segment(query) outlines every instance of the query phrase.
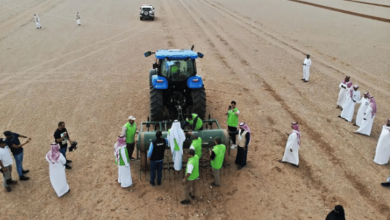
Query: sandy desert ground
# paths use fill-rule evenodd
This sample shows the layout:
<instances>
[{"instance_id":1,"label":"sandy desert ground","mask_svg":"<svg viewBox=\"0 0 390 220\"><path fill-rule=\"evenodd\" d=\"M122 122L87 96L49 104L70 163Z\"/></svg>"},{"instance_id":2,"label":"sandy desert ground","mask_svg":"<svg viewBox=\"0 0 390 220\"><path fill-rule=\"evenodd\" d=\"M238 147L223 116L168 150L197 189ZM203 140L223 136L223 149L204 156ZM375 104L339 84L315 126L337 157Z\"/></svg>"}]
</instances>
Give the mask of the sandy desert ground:
<instances>
[{"instance_id":1,"label":"sandy desert ground","mask_svg":"<svg viewBox=\"0 0 390 220\"><path fill-rule=\"evenodd\" d=\"M31 181L17 183L10 194L0 189L1 205L1 219L260 219L290 220L323 219L336 204L344 205L347 220L390 220L390 190L379 185L390 173L390 165L379 166L372 161L381 127L390 116L390 0L363 0L357 1L335 0L243 0L239 1L213 0L109 0L0 0L0 111L1 131L10 130L32 137L32 142L25 147L24 166L30 170ZM204 175L198 184L198 203L182 207L183 191L178 179L169 181L165 175L162 187L152 188L144 178L139 178L139 160L131 164L135 187L128 190L121 189L115 181L117 170L113 158L113 144L129 114L137 117L137 123L146 120L149 113L148 73L154 59L142 57L145 51L166 48L189 48L194 44L196 50L205 54L198 67L205 82L208 112L226 128L225 112L231 100L236 100L241 113L240 120L248 123L252 131L252 141L249 147L248 166L240 171L230 168L222 177L222 188L209 188L211 177ZM339 84L347 74L362 92L369 91L377 100L378 110L371 137L353 134L356 127L336 117L340 113L336 106ZM66 172L71 192L62 198L57 198L49 180L47 163L44 158L50 146L57 123L64 120L72 138L78 141L80 149L67 155L73 162L73 169ZM291 121L298 121L301 126L300 168L278 162L283 153ZM138 15L141 3L152 3L156 9L156 19L152 21L140 21ZM310 83L302 83L302 61L307 53L311 54L313 62ZM37 31L32 19L34 13L39 14L43 28ZM80 10L82 26L76 26L74 14ZM234 150L228 161L233 162Z\"/></svg>"}]
</instances>

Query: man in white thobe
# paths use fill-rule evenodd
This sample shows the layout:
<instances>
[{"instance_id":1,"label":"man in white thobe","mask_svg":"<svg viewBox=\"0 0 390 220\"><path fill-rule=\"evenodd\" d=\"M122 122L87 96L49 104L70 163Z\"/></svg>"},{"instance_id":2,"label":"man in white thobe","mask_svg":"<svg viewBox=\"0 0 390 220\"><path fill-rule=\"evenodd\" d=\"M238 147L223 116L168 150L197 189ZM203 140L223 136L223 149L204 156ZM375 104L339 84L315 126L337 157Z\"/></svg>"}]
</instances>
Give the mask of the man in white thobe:
<instances>
[{"instance_id":1,"label":"man in white thobe","mask_svg":"<svg viewBox=\"0 0 390 220\"><path fill-rule=\"evenodd\" d=\"M130 187L134 185L132 181L131 170L129 160L130 162L130 160L126 145L126 139L124 135L120 135L117 142L115 143L114 148L114 155L116 159L116 163L118 166L118 183L121 184L121 187L124 188Z\"/></svg>"},{"instance_id":2,"label":"man in white thobe","mask_svg":"<svg viewBox=\"0 0 390 220\"><path fill-rule=\"evenodd\" d=\"M297 167L299 167L299 157L298 153L301 142L299 126L297 122L292 122L291 127L293 130L289 135L286 145L286 146L283 158L278 162L285 163L289 163Z\"/></svg>"},{"instance_id":3,"label":"man in white thobe","mask_svg":"<svg viewBox=\"0 0 390 220\"><path fill-rule=\"evenodd\" d=\"M360 127L355 133L360 133L365 135L370 136L374 120L375 116L376 116L377 108L376 102L374 98L375 97L370 97L370 104L367 108L366 113L365 111L362 124Z\"/></svg>"},{"instance_id":4,"label":"man in white thobe","mask_svg":"<svg viewBox=\"0 0 390 220\"><path fill-rule=\"evenodd\" d=\"M303 76L302 80L305 82L308 82L309 81L310 71L311 62L310 55L307 55L307 56L303 62Z\"/></svg>"},{"instance_id":5,"label":"man in white thobe","mask_svg":"<svg viewBox=\"0 0 390 220\"><path fill-rule=\"evenodd\" d=\"M344 105L343 109L341 113L338 117L344 118L346 121L351 122L353 117L355 107L355 103L360 99L361 94L359 90L358 91L359 86L358 85L354 85L352 89L351 87L347 93L347 99Z\"/></svg>"},{"instance_id":6,"label":"man in white thobe","mask_svg":"<svg viewBox=\"0 0 390 220\"><path fill-rule=\"evenodd\" d=\"M41 29L40 20L40 19L37 14L34 14L34 19L33 19L36 24L36 28L39 29Z\"/></svg>"},{"instance_id":7,"label":"man in white thobe","mask_svg":"<svg viewBox=\"0 0 390 220\"><path fill-rule=\"evenodd\" d=\"M46 155L46 159L49 164L50 177L50 181L58 197L61 197L71 191L70 190L70 189L66 179L65 167L66 161L65 157L62 154L59 150L61 146L57 143L53 143L52 145L51 143L51 149Z\"/></svg>"},{"instance_id":8,"label":"man in white thobe","mask_svg":"<svg viewBox=\"0 0 390 220\"><path fill-rule=\"evenodd\" d=\"M341 84L339 86L340 90L337 102L337 107L335 108L340 108L342 109L346 100L346 93L349 88L351 88L352 84L352 81L350 81L350 77L348 76L346 76L344 81L340 83Z\"/></svg>"},{"instance_id":9,"label":"man in white thobe","mask_svg":"<svg viewBox=\"0 0 390 220\"><path fill-rule=\"evenodd\" d=\"M79 27L81 24L79 12L77 12L75 18L76 16L76 22Z\"/></svg>"},{"instance_id":10,"label":"man in white thobe","mask_svg":"<svg viewBox=\"0 0 390 220\"><path fill-rule=\"evenodd\" d=\"M384 165L388 163L389 162L390 152L390 119L388 119L387 122L387 124L383 125L382 131L377 144L375 157L374 158L374 162L380 165Z\"/></svg>"},{"instance_id":11,"label":"man in white thobe","mask_svg":"<svg viewBox=\"0 0 390 220\"><path fill-rule=\"evenodd\" d=\"M360 127L362 123L364 115L365 111L366 113L367 108L369 105L369 96L370 98L369 92L366 92L362 98L362 99L356 102L357 105L359 103L360 105L356 118L354 126L356 126Z\"/></svg>"},{"instance_id":12,"label":"man in white thobe","mask_svg":"<svg viewBox=\"0 0 390 220\"><path fill-rule=\"evenodd\" d=\"M179 172L182 168L183 145L183 144L186 138L183 130L182 129L179 121L175 120L172 125L171 129L168 132L168 142L171 149L173 161L174 161L174 169Z\"/></svg>"}]
</instances>

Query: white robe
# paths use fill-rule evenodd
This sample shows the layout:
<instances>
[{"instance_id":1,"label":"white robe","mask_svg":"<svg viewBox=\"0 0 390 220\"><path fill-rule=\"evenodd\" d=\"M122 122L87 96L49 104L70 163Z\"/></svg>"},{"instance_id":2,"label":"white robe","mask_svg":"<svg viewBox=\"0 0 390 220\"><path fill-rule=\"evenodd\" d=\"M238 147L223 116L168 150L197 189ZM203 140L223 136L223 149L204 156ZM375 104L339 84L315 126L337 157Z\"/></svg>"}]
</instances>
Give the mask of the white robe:
<instances>
[{"instance_id":1,"label":"white robe","mask_svg":"<svg viewBox=\"0 0 390 220\"><path fill-rule=\"evenodd\" d=\"M283 158L282 157L282 162L287 162L292 164L299 165L299 154L298 156L299 147L300 147L298 143L298 134L297 136L298 131L294 130L293 130L291 134L289 135L286 146ZM292 153L290 150L291 148L293 151Z\"/></svg>"},{"instance_id":2,"label":"white robe","mask_svg":"<svg viewBox=\"0 0 390 220\"><path fill-rule=\"evenodd\" d=\"M373 111L370 105L369 105L365 113L362 124L358 130L355 132L359 133L364 134L368 136L370 136L374 120L375 116L375 114L373 118L372 115L372 111ZM364 120L365 119L367 120Z\"/></svg>"},{"instance_id":3,"label":"white robe","mask_svg":"<svg viewBox=\"0 0 390 220\"><path fill-rule=\"evenodd\" d=\"M76 14L76 21L77 25L81 25L80 17L79 14Z\"/></svg>"},{"instance_id":4,"label":"white robe","mask_svg":"<svg viewBox=\"0 0 390 220\"><path fill-rule=\"evenodd\" d=\"M360 127L363 121L364 113L366 112L367 108L368 107L370 103L368 98L363 97L361 100L356 102L356 103L360 103L361 104L358 111L356 118L356 125Z\"/></svg>"},{"instance_id":5,"label":"white robe","mask_svg":"<svg viewBox=\"0 0 390 220\"><path fill-rule=\"evenodd\" d=\"M182 168L183 145L183 144L186 138L185 137L183 130L181 129L180 122L173 122L172 126L168 135L168 139L169 145L171 148L172 155L174 162L174 169L179 172ZM175 151L175 139L180 151Z\"/></svg>"},{"instance_id":6,"label":"white robe","mask_svg":"<svg viewBox=\"0 0 390 220\"><path fill-rule=\"evenodd\" d=\"M131 170L129 160L128 162L125 150L125 147L121 147L119 150L122 158L125 164L126 165L121 166L119 165L119 161L117 161L118 163L118 183L120 183L122 188L124 188L132 186L133 183L132 182Z\"/></svg>"},{"instance_id":7,"label":"white robe","mask_svg":"<svg viewBox=\"0 0 390 220\"><path fill-rule=\"evenodd\" d=\"M34 15L34 20L36 24L36 28L38 29L41 28L40 22L40 18L36 15L35 17Z\"/></svg>"},{"instance_id":8,"label":"white robe","mask_svg":"<svg viewBox=\"0 0 390 220\"><path fill-rule=\"evenodd\" d=\"M384 165L388 163L389 162L390 152L390 126L384 125L380 136L377 144L375 158L374 157L374 162L380 165Z\"/></svg>"},{"instance_id":9,"label":"white robe","mask_svg":"<svg viewBox=\"0 0 390 220\"><path fill-rule=\"evenodd\" d=\"M46 159L49 163L50 181L58 197L60 197L67 193L69 190L69 186L66 179L65 167L66 161L65 157L61 154L59 160L55 163L54 164L50 161L49 160L46 154Z\"/></svg>"},{"instance_id":10,"label":"white robe","mask_svg":"<svg viewBox=\"0 0 390 220\"><path fill-rule=\"evenodd\" d=\"M339 86L340 90L337 103L338 106L343 107L347 97L346 95L347 89L348 91L347 84L342 83L341 82ZM342 86L346 87L344 88L340 87Z\"/></svg>"},{"instance_id":11,"label":"white robe","mask_svg":"<svg viewBox=\"0 0 390 220\"><path fill-rule=\"evenodd\" d=\"M303 64L306 64L304 65L303 66L303 79L306 79L304 80L309 81L310 72L311 60L312 59L305 58L305 61L304 59Z\"/></svg>"},{"instance_id":12,"label":"white robe","mask_svg":"<svg viewBox=\"0 0 390 220\"><path fill-rule=\"evenodd\" d=\"M343 107L343 109L341 113L341 117L345 119L350 122L351 122L353 117L355 106L355 102L359 100L361 95L359 90L355 91L353 88L349 88L351 89L347 91L347 99ZM352 89L353 91L352 97L351 99L350 92Z\"/></svg>"}]
</instances>

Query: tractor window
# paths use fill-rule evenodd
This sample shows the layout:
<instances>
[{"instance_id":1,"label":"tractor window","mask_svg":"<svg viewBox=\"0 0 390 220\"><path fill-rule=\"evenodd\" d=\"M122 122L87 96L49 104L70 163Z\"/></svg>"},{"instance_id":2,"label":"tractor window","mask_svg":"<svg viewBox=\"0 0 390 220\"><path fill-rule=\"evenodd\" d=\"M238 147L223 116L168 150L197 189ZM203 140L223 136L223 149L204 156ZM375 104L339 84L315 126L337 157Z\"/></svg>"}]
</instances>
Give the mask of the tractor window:
<instances>
[{"instance_id":1,"label":"tractor window","mask_svg":"<svg viewBox=\"0 0 390 220\"><path fill-rule=\"evenodd\" d=\"M142 8L143 11L150 11L152 9L150 8Z\"/></svg>"},{"instance_id":2,"label":"tractor window","mask_svg":"<svg viewBox=\"0 0 390 220\"><path fill-rule=\"evenodd\" d=\"M187 79L189 77L195 75L193 60L188 59L190 60L172 60L170 61L166 60L162 60L161 65L161 75L168 78L169 80L176 81L183 81Z\"/></svg>"}]
</instances>

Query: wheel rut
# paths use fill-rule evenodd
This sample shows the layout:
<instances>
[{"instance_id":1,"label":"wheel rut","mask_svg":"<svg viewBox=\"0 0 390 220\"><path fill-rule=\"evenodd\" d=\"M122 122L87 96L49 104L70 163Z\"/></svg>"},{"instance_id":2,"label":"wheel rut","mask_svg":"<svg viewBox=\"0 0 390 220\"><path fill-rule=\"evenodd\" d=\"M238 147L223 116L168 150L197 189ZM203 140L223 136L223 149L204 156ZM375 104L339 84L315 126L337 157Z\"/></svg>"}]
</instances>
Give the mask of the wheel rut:
<instances>
[{"instance_id":1,"label":"wheel rut","mask_svg":"<svg viewBox=\"0 0 390 220\"><path fill-rule=\"evenodd\" d=\"M332 163L334 167L342 167L344 175L363 198L367 200L372 207L379 211L383 216L390 216L390 207L387 205L381 202L371 194L370 190L359 178L352 174L353 172L349 169L345 165L341 159L337 157L333 147L325 140L321 137L322 135L303 118L293 111L289 105L285 101L265 79L257 75L256 80L262 83L264 90L268 91L269 93L293 119L297 120L305 129L306 134L311 139L316 141L319 148L325 153L328 160ZM308 168L302 172L306 173L310 180L312 185L316 185L318 189L322 189L322 194L323 196L330 192L325 185L315 178L313 178L313 171ZM213 33L219 33L210 23L208 23L202 18L200 12L194 9L191 5L187 3L188 11L189 15L192 12L198 14L192 16L196 22L195 16L199 18L199 22L204 24ZM232 54L234 56L240 60L242 65L246 66L248 62L243 55L231 47L227 48ZM221 41L223 45L228 46L227 40L216 34L216 37ZM215 49L218 50L212 43L210 46L214 46ZM185 5L181 0L180 2ZM208 31L204 30L202 31L206 32ZM228 66L230 70L232 68ZM302 160L306 163L304 159Z\"/></svg>"}]
</instances>

